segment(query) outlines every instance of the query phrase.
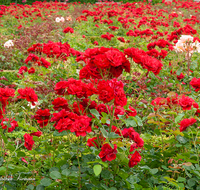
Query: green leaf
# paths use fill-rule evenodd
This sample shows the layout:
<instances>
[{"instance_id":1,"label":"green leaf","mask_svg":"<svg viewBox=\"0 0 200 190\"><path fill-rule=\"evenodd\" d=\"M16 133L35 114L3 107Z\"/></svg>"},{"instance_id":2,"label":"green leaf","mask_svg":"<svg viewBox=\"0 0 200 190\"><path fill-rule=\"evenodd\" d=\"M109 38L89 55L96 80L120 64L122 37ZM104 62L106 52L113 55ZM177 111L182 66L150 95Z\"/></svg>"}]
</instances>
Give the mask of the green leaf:
<instances>
[{"instance_id":1,"label":"green leaf","mask_svg":"<svg viewBox=\"0 0 200 190\"><path fill-rule=\"evenodd\" d=\"M193 179L189 179L188 178L187 183L189 187L193 187L196 183L196 181L192 178Z\"/></svg>"},{"instance_id":2,"label":"green leaf","mask_svg":"<svg viewBox=\"0 0 200 190\"><path fill-rule=\"evenodd\" d=\"M102 166L100 165L95 165L93 168L94 173L97 177L101 172L102 170Z\"/></svg>"},{"instance_id":3,"label":"green leaf","mask_svg":"<svg viewBox=\"0 0 200 190\"><path fill-rule=\"evenodd\" d=\"M180 142L178 143L185 144L187 143L187 139L179 135L177 135L176 139Z\"/></svg>"},{"instance_id":4,"label":"green leaf","mask_svg":"<svg viewBox=\"0 0 200 190\"><path fill-rule=\"evenodd\" d=\"M8 150L13 151L15 150L15 147L13 145L9 144L6 146L6 149L10 149Z\"/></svg>"},{"instance_id":5,"label":"green leaf","mask_svg":"<svg viewBox=\"0 0 200 190\"><path fill-rule=\"evenodd\" d=\"M50 177L53 179L57 179L61 178L61 176L60 172L56 171L52 171L50 174Z\"/></svg>"},{"instance_id":6,"label":"green leaf","mask_svg":"<svg viewBox=\"0 0 200 190\"><path fill-rule=\"evenodd\" d=\"M69 176L70 174L70 170L68 169L64 169L63 171L62 169L62 174L66 176Z\"/></svg>"},{"instance_id":7,"label":"green leaf","mask_svg":"<svg viewBox=\"0 0 200 190\"><path fill-rule=\"evenodd\" d=\"M105 138L108 138L108 133L104 128L100 128L100 130Z\"/></svg>"},{"instance_id":8,"label":"green leaf","mask_svg":"<svg viewBox=\"0 0 200 190\"><path fill-rule=\"evenodd\" d=\"M91 114L93 114L98 120L100 116L100 115L98 111L96 109L92 109L90 110Z\"/></svg>"},{"instance_id":9,"label":"green leaf","mask_svg":"<svg viewBox=\"0 0 200 190\"><path fill-rule=\"evenodd\" d=\"M129 126L133 127L137 127L137 125L135 121L131 115L129 118L125 120L127 127Z\"/></svg>"},{"instance_id":10,"label":"green leaf","mask_svg":"<svg viewBox=\"0 0 200 190\"><path fill-rule=\"evenodd\" d=\"M34 188L35 187L31 184L27 186L26 189L29 190L33 190Z\"/></svg>"},{"instance_id":11,"label":"green leaf","mask_svg":"<svg viewBox=\"0 0 200 190\"><path fill-rule=\"evenodd\" d=\"M47 177L43 178L40 182L41 185L45 186L49 186L51 183L51 179L49 178L45 178Z\"/></svg>"},{"instance_id":12,"label":"green leaf","mask_svg":"<svg viewBox=\"0 0 200 190\"><path fill-rule=\"evenodd\" d=\"M37 132L37 129L34 127L29 127L29 130L35 132Z\"/></svg>"},{"instance_id":13,"label":"green leaf","mask_svg":"<svg viewBox=\"0 0 200 190\"><path fill-rule=\"evenodd\" d=\"M20 151L18 151L17 154L18 157L25 157L26 155L24 152Z\"/></svg>"},{"instance_id":14,"label":"green leaf","mask_svg":"<svg viewBox=\"0 0 200 190\"><path fill-rule=\"evenodd\" d=\"M107 162L103 162L101 159L99 162L101 164L106 168L108 168L108 163Z\"/></svg>"},{"instance_id":15,"label":"green leaf","mask_svg":"<svg viewBox=\"0 0 200 190\"><path fill-rule=\"evenodd\" d=\"M41 184L37 186L36 189L37 190L44 190L44 186L42 186Z\"/></svg>"},{"instance_id":16,"label":"green leaf","mask_svg":"<svg viewBox=\"0 0 200 190\"><path fill-rule=\"evenodd\" d=\"M0 167L0 175L4 175L6 171L6 167Z\"/></svg>"},{"instance_id":17,"label":"green leaf","mask_svg":"<svg viewBox=\"0 0 200 190\"><path fill-rule=\"evenodd\" d=\"M108 119L106 119L102 117L101 120L102 123L105 124L107 120Z\"/></svg>"},{"instance_id":18,"label":"green leaf","mask_svg":"<svg viewBox=\"0 0 200 190\"><path fill-rule=\"evenodd\" d=\"M121 137L117 134L113 132L112 132L108 134L108 138L113 139L119 138Z\"/></svg>"},{"instance_id":19,"label":"green leaf","mask_svg":"<svg viewBox=\"0 0 200 190\"><path fill-rule=\"evenodd\" d=\"M182 71L182 68L179 68L176 73L178 75L180 75Z\"/></svg>"},{"instance_id":20,"label":"green leaf","mask_svg":"<svg viewBox=\"0 0 200 190\"><path fill-rule=\"evenodd\" d=\"M157 173L158 171L158 169L156 168L152 169L150 169L150 173L153 175Z\"/></svg>"},{"instance_id":21,"label":"green leaf","mask_svg":"<svg viewBox=\"0 0 200 190\"><path fill-rule=\"evenodd\" d=\"M175 123L177 123L183 118L184 114L182 113L183 114L179 114L175 119Z\"/></svg>"},{"instance_id":22,"label":"green leaf","mask_svg":"<svg viewBox=\"0 0 200 190\"><path fill-rule=\"evenodd\" d=\"M128 178L129 174L121 170L120 170L118 174L122 179L126 180Z\"/></svg>"},{"instance_id":23,"label":"green leaf","mask_svg":"<svg viewBox=\"0 0 200 190\"><path fill-rule=\"evenodd\" d=\"M139 126L143 126L143 123L140 117L139 116L135 116L135 117L137 120L138 127Z\"/></svg>"},{"instance_id":24,"label":"green leaf","mask_svg":"<svg viewBox=\"0 0 200 190\"><path fill-rule=\"evenodd\" d=\"M185 182L186 180L186 179L182 177L178 177L177 181L180 182Z\"/></svg>"},{"instance_id":25,"label":"green leaf","mask_svg":"<svg viewBox=\"0 0 200 190\"><path fill-rule=\"evenodd\" d=\"M4 143L7 143L7 139L2 133L1 136L4 141Z\"/></svg>"},{"instance_id":26,"label":"green leaf","mask_svg":"<svg viewBox=\"0 0 200 190\"><path fill-rule=\"evenodd\" d=\"M2 157L0 157L0 166L3 164L4 160L4 158Z\"/></svg>"}]
</instances>

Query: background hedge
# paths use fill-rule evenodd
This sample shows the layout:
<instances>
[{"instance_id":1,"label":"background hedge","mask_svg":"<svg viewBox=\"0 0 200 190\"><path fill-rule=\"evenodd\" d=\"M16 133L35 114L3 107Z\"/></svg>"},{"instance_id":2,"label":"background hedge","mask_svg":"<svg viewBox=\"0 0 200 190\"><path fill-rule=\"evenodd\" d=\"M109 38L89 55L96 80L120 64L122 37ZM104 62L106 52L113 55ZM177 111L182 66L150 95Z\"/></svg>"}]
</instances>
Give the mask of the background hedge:
<instances>
[{"instance_id":1,"label":"background hedge","mask_svg":"<svg viewBox=\"0 0 200 190\"><path fill-rule=\"evenodd\" d=\"M22 0L0 0L0 5L10 5L10 3L12 3L23 4L25 3L22 3ZM88 3L92 3L92 4L96 2L98 2L98 0L68 0L69 3L72 2ZM116 2L121 2L121 1L125 3L128 2L138 2L142 0L113 0ZM29 4L31 4L37 0L27 0L25 4ZM54 1L56 0L46 0L46 2ZM61 2L65 2L65 0L61 0ZM161 1L159 0L152 0L155 1ZM45 2L44 0L40 2Z\"/></svg>"}]
</instances>

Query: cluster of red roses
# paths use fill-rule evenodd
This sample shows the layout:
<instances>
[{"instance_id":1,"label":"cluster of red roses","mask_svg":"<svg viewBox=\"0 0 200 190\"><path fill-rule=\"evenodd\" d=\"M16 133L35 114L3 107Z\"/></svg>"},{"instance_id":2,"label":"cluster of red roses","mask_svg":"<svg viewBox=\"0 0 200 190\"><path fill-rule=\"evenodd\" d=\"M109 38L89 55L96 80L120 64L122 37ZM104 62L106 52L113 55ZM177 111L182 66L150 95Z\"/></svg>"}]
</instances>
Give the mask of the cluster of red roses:
<instances>
[{"instance_id":1,"label":"cluster of red roses","mask_svg":"<svg viewBox=\"0 0 200 190\"><path fill-rule=\"evenodd\" d=\"M153 100L151 103L154 107L155 112L156 111L161 108L161 107L165 109L170 108L170 109L175 106L179 106L184 110L191 110L192 107L197 109L195 114L198 115L200 114L200 111L199 106L193 99L189 97L184 95L178 96L178 94L177 94L173 97L161 98L159 97ZM186 128L194 124L197 120L193 118L189 118L191 119L184 119L179 123L180 127L180 131L182 132L182 131L186 130Z\"/></svg>"},{"instance_id":2,"label":"cluster of red roses","mask_svg":"<svg viewBox=\"0 0 200 190\"><path fill-rule=\"evenodd\" d=\"M72 54L77 53L76 51L71 48L70 49L70 45L66 43L62 44L61 42L57 42L55 43L50 41L47 43L39 44L41 43L33 44L27 51L30 53L26 59L25 62L27 64L30 62L34 64L34 65L43 66L47 68L51 67L51 63L44 58L42 57L40 57L32 53L36 53L40 55L43 54L44 54L48 57L46 58L53 58L65 60L70 56L70 52ZM27 72L30 74L31 74L35 73L35 69L36 68L32 67L29 69L25 66L23 66L19 69L18 74L19 74L18 77L23 75L26 71Z\"/></svg>"},{"instance_id":3,"label":"cluster of red roses","mask_svg":"<svg viewBox=\"0 0 200 190\"><path fill-rule=\"evenodd\" d=\"M1 124L2 128L8 131L8 132L12 132L18 125L17 121L13 120L16 118L8 118L4 117L4 115L6 111L6 106L8 103L9 98L11 98L15 96L15 89L9 88L0 88L0 106L1 104L0 111L0 116ZM38 100L38 98L35 92L32 88L27 88L27 87L24 89L18 89L19 96L16 97L19 99L26 99L27 101L32 103L32 105L36 105L35 104ZM42 133L40 132L36 132L31 134L27 134L24 136L25 142L25 144L24 144L27 149L31 150L34 143L34 142L35 141L31 140L33 135L39 136L37 135Z\"/></svg>"},{"instance_id":4,"label":"cluster of red roses","mask_svg":"<svg viewBox=\"0 0 200 190\"><path fill-rule=\"evenodd\" d=\"M152 71L155 75L158 75L160 71L161 70L163 65L160 60L157 59L148 55L148 54L152 54L150 53L147 54L145 51L135 48L127 48L129 49L125 49L124 52L127 56L131 57L135 63L140 64L143 68L148 70L148 72Z\"/></svg>"},{"instance_id":5,"label":"cluster of red roses","mask_svg":"<svg viewBox=\"0 0 200 190\"><path fill-rule=\"evenodd\" d=\"M75 132L76 136L85 136L92 131L91 124L92 119L87 115L91 114L89 109L95 109L99 112L101 120L102 112L113 115L114 119L119 120L118 115L126 115L127 119L130 116L136 116L137 113L135 109L129 106L129 110L125 111L123 107L127 104L126 96L123 89L124 85L121 81L119 81L115 78L111 80L96 80L90 79L89 83L85 83L80 80L71 78L66 81L62 81L58 82L55 86L55 90L57 94L62 96L69 95L74 95L76 100L73 104L69 104L67 100L63 97L58 97L52 102L54 110L56 110L59 112L53 113L52 119L51 117L51 122L55 122L54 125L55 129L59 132L66 130L71 132ZM111 161L116 158L117 150L117 145L114 145L114 150L109 143L105 143L107 139L102 136L102 133L99 133L99 135L95 137L88 139L87 144L89 147L93 146L99 149L101 146L101 151L99 155L102 161ZM108 124L104 124L111 128L111 131L119 135L119 139L128 138L134 142L130 148L130 152L131 152L138 148L142 148L144 144L143 140L140 138L138 133L132 128L126 128L122 130L115 126L111 126ZM131 153L130 157L129 166L132 167L138 163L141 159L141 157L137 151L132 155ZM89 100L88 97L94 95L94 94L98 95L98 100L104 102L98 104L94 101ZM45 124L45 120L43 122L39 120L41 118L45 119L46 115L41 115L41 117L35 116L36 119L39 119L38 123ZM115 104L110 106L105 104L112 102ZM97 130L101 127L96 126Z\"/></svg>"},{"instance_id":6,"label":"cluster of red roses","mask_svg":"<svg viewBox=\"0 0 200 190\"><path fill-rule=\"evenodd\" d=\"M127 72L130 72L130 63L123 53L118 50L119 49L102 47L100 48L87 49L82 56L77 57L77 61L83 60L86 64L86 66L81 69L79 75L81 80L82 79L88 79L91 77L95 79L110 78L115 78L119 77L122 73L123 69Z\"/></svg>"},{"instance_id":7,"label":"cluster of red roses","mask_svg":"<svg viewBox=\"0 0 200 190\"><path fill-rule=\"evenodd\" d=\"M70 56L70 45L67 43L62 44L61 42L54 42L50 41L47 43L39 44L41 43L34 44L26 51L30 52L28 53L35 52L39 54L43 53L44 54L49 58L59 58L65 60Z\"/></svg>"}]
</instances>

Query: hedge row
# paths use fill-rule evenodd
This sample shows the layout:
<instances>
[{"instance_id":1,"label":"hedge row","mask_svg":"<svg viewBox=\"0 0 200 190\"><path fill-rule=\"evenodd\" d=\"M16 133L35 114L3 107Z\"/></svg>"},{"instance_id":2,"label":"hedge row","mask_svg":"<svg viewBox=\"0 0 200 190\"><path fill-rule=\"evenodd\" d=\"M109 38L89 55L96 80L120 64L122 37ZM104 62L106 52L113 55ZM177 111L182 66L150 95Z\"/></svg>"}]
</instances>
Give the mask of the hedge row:
<instances>
[{"instance_id":1,"label":"hedge row","mask_svg":"<svg viewBox=\"0 0 200 190\"><path fill-rule=\"evenodd\" d=\"M10 5L10 3L23 4L25 3L22 3L22 0L0 0L0 5ZM92 4L98 1L99 0L68 0L69 3L72 2L88 3L92 3ZM125 3L128 2L138 2L142 0L113 0L116 2L121 2L121 1ZM31 4L37 0L26 0L26 4ZM56 1L54 0L46 0L44 1L44 0L40 2L44 2L47 1L45 2ZM65 0L60 0L61 2L65 2ZM155 1L157 0L153 0Z\"/></svg>"}]
</instances>

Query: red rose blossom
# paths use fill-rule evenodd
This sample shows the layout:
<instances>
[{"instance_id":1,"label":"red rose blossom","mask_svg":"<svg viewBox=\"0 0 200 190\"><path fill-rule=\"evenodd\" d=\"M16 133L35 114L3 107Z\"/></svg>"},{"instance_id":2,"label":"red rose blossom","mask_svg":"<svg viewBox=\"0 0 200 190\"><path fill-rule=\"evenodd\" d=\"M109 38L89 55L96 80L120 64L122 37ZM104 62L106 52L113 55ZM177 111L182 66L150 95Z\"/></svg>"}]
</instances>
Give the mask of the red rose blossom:
<instances>
[{"instance_id":1,"label":"red rose blossom","mask_svg":"<svg viewBox=\"0 0 200 190\"><path fill-rule=\"evenodd\" d=\"M130 168L135 166L136 165L141 161L141 156L136 150L135 153L131 155L131 159L129 161L129 166Z\"/></svg>"},{"instance_id":2,"label":"red rose blossom","mask_svg":"<svg viewBox=\"0 0 200 190\"><path fill-rule=\"evenodd\" d=\"M189 119L184 119L179 123L180 127L180 132L185 131L187 128L195 123L196 123L197 120L193 118Z\"/></svg>"},{"instance_id":3,"label":"red rose blossom","mask_svg":"<svg viewBox=\"0 0 200 190\"><path fill-rule=\"evenodd\" d=\"M190 84L195 90L197 93L200 89L200 78L193 78L190 83Z\"/></svg>"},{"instance_id":4,"label":"red rose blossom","mask_svg":"<svg viewBox=\"0 0 200 190\"><path fill-rule=\"evenodd\" d=\"M118 145L114 144L114 149L111 148L113 147L109 146L111 145L107 143L103 145L101 149L101 153L100 151L99 156L103 162L107 161L111 161L115 159L116 159L117 150L117 146Z\"/></svg>"},{"instance_id":5,"label":"red rose blossom","mask_svg":"<svg viewBox=\"0 0 200 190\"><path fill-rule=\"evenodd\" d=\"M29 150L32 150L33 144L34 146L33 136L31 136L31 135L26 133L24 136L24 140L25 140L24 146Z\"/></svg>"},{"instance_id":6,"label":"red rose blossom","mask_svg":"<svg viewBox=\"0 0 200 190\"><path fill-rule=\"evenodd\" d=\"M22 99L26 99L29 103L30 101L34 107L35 103L33 103L38 101L38 99L37 95L33 89L29 87L30 88L26 87L25 89L18 89L18 93L21 95L16 98Z\"/></svg>"}]
</instances>

